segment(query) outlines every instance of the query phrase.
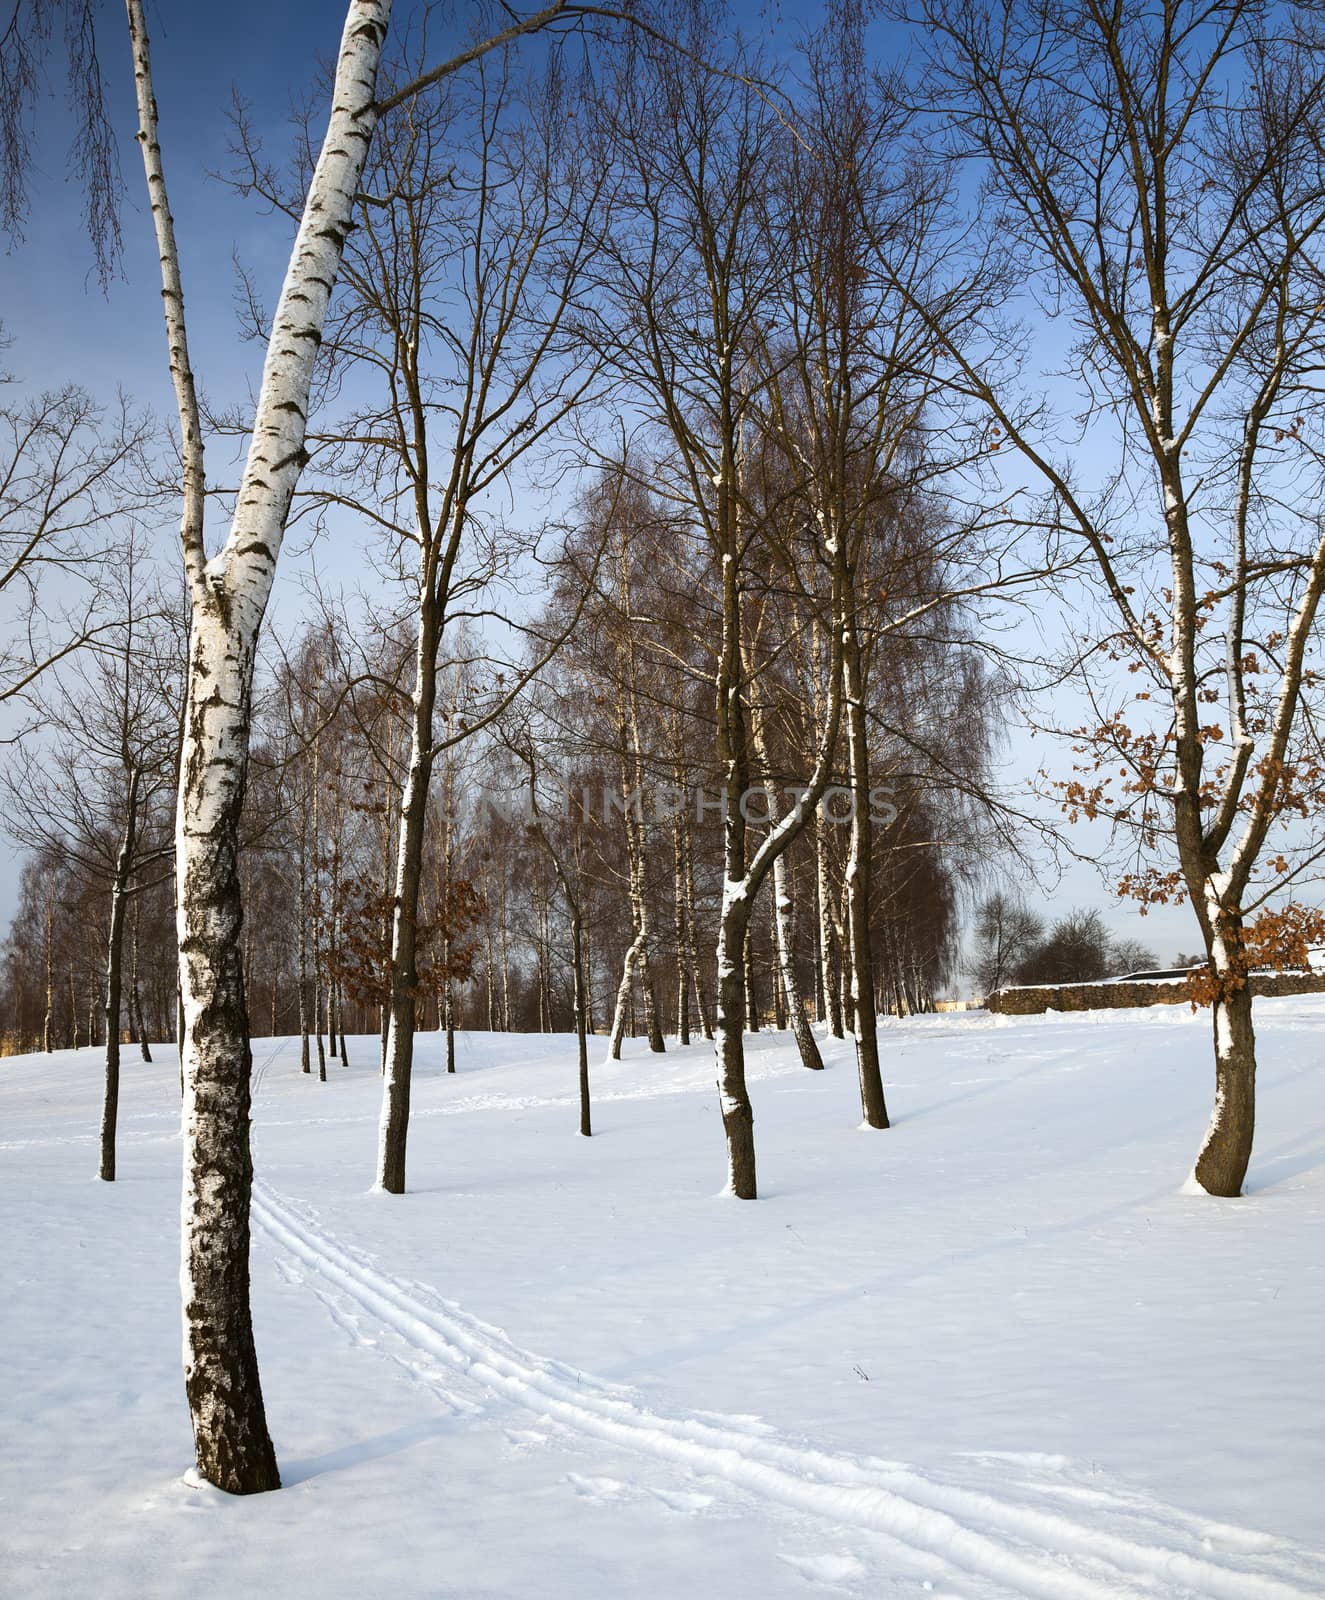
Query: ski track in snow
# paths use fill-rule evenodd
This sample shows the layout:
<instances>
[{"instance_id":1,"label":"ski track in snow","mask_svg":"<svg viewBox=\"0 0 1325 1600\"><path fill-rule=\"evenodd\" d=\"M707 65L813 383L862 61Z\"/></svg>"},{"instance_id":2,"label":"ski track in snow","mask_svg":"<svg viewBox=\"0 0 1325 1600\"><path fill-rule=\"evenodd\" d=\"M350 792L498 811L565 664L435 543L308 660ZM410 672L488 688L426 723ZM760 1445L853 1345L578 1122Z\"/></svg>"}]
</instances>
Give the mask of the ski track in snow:
<instances>
[{"instance_id":1,"label":"ski track in snow","mask_svg":"<svg viewBox=\"0 0 1325 1600\"><path fill-rule=\"evenodd\" d=\"M1325 1563L1281 1540L1199 1518L1135 1494L1093 1490L1059 1482L1016 1478L1016 1470L1062 1471L1061 1462L1021 1457L1006 1463L1009 1481L1054 1504L1046 1509L933 1476L907 1465L828 1451L782 1438L754 1420L701 1411L672 1416L649 1410L624 1386L608 1384L519 1348L498 1329L479 1321L423 1284L394 1278L363 1252L342 1243L269 1185L258 1183L253 1192L253 1220L277 1248L354 1302L422 1359L401 1364L437 1393L436 1363L440 1361L489 1391L567 1429L675 1464L767 1500L895 1540L948 1577L975 1576L1026 1600L1308 1600L1324 1591ZM828 1572L817 1558L790 1561L807 1576L839 1582L864 1570L847 1555ZM1076 1520L1061 1510L1062 1501L1095 1507L1133 1530L1135 1537ZM577 1493L618 1496L617 1480L572 1477ZM452 1396L442 1396L466 1414L480 1409ZM310 1284L334 1318L334 1302Z\"/></svg>"}]
</instances>

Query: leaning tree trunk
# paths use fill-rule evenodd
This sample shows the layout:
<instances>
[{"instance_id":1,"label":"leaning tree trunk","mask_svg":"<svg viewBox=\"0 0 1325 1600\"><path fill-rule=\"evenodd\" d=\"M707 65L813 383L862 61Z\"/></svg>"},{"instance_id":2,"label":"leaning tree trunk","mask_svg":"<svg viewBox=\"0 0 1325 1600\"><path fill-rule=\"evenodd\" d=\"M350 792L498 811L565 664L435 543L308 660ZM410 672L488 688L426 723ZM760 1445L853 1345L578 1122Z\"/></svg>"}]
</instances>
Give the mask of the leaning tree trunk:
<instances>
[{"instance_id":1,"label":"leaning tree trunk","mask_svg":"<svg viewBox=\"0 0 1325 1600\"><path fill-rule=\"evenodd\" d=\"M824 1064L807 1017L795 963L794 926L794 908L790 888L790 874L784 857L779 856L774 864L774 898L777 957L781 976L781 988L803 1066L812 1070L822 1070Z\"/></svg>"},{"instance_id":2,"label":"leaning tree trunk","mask_svg":"<svg viewBox=\"0 0 1325 1600\"><path fill-rule=\"evenodd\" d=\"M104 1181L114 1181L116 1174L116 1134L119 1090L123 936L126 898L135 843L140 772L134 766L130 771L126 800L125 821L120 840L112 886L110 923L107 948L107 974L105 998L106 1033L106 1056L103 1110L101 1123L99 1177Z\"/></svg>"},{"instance_id":3,"label":"leaning tree trunk","mask_svg":"<svg viewBox=\"0 0 1325 1600\"><path fill-rule=\"evenodd\" d=\"M622 965L622 970L609 1040L609 1059L618 1061L630 1014L634 975L642 960L642 953L647 934L646 929L641 927L628 947Z\"/></svg>"},{"instance_id":4,"label":"leaning tree trunk","mask_svg":"<svg viewBox=\"0 0 1325 1600\"><path fill-rule=\"evenodd\" d=\"M184 1369L198 1468L204 1479L229 1492L251 1493L280 1487L276 1459L267 1429L252 1330L249 1291L251 1156L249 1137L251 1053L241 960L242 908L237 859L249 750L254 660L292 498L304 461L307 408L316 353L376 120L376 79L391 0L350 0L336 65L326 137L316 162L269 337L249 447L225 547L209 561L204 540L204 473L200 415L189 357L179 262L158 141L156 104L142 0L128 0L141 150L158 246L171 374L180 418L184 479L181 543L193 606L176 820L177 926L183 1023L182 1039L184 1180L181 1212Z\"/></svg>"},{"instance_id":5,"label":"leaning tree trunk","mask_svg":"<svg viewBox=\"0 0 1325 1600\"><path fill-rule=\"evenodd\" d=\"M789 857L784 851L773 862L773 914L776 956L780 986L803 1067L812 1070L823 1070L823 1061L806 1014L795 964L794 920ZM754 707L751 713L751 733L755 753L765 776L764 798L770 827L776 827L781 819L781 811L772 777L772 764L762 708Z\"/></svg>"},{"instance_id":6,"label":"leaning tree trunk","mask_svg":"<svg viewBox=\"0 0 1325 1600\"><path fill-rule=\"evenodd\" d=\"M626 1024L626 1008L632 996L632 975L638 970L645 1006L645 1027L649 1048L659 1054L666 1050L653 981L653 914L645 880L645 828L643 824L643 764L640 755L640 721L635 694L635 644L630 622L630 565L626 537L622 533L619 597L624 615L624 630L618 650L618 669L621 676L621 703L618 710L618 739L621 750L622 821L626 827L626 857L630 872L630 920L635 932L622 967L611 1033L610 1055L614 1062L621 1056L621 1036Z\"/></svg>"},{"instance_id":7,"label":"leaning tree trunk","mask_svg":"<svg viewBox=\"0 0 1325 1600\"><path fill-rule=\"evenodd\" d=\"M633 992L633 977L638 974L643 995L646 1031L651 1052L665 1052L651 964L652 942L651 908L646 881L644 825L631 797L641 795L639 762L635 755L635 790L630 787L630 772L623 759L624 816L629 874L629 894L634 936L625 956L610 1040L610 1058L619 1059L627 1008ZM626 723L623 718L621 733L624 744Z\"/></svg>"}]
</instances>

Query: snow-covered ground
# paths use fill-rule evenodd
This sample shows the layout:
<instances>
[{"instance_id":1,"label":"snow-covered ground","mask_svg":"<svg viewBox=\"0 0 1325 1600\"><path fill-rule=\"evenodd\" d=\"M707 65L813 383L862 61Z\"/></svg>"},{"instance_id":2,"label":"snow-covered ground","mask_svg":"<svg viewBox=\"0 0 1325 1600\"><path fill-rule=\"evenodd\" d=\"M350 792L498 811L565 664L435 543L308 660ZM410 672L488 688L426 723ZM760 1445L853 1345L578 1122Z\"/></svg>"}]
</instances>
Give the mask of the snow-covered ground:
<instances>
[{"instance_id":1,"label":"snow-covered ground","mask_svg":"<svg viewBox=\"0 0 1325 1600\"><path fill-rule=\"evenodd\" d=\"M1324 1593L1321 1367L1325 999L1258 1001L1262 1111L1248 1197L1221 1203L1180 1193L1210 1107L1208 1020L1181 1007L1063 1017L945 1015L889 1026L882 1035L894 1130L863 1132L849 1047L831 1047L825 1074L801 1071L784 1035L750 1042L762 1200L749 1205L719 1196L724 1160L710 1055L702 1045L595 1068L595 1138L577 1137L573 1039L464 1036L455 1078L439 1072L437 1040L421 1041L406 1198L370 1193L379 1093L374 1041L357 1039L326 1085L300 1075L289 1043L256 1045L254 1308L267 1405L286 1490L241 1501L195 1485L178 1359L176 1061L126 1065L117 1184L94 1180L100 1067L90 1052L0 1061L0 1200L5 1259L0 1317L0 1592L16 1596L414 1597L699 1600L840 1594L1050 1600L1299 1600Z\"/></svg>"}]
</instances>

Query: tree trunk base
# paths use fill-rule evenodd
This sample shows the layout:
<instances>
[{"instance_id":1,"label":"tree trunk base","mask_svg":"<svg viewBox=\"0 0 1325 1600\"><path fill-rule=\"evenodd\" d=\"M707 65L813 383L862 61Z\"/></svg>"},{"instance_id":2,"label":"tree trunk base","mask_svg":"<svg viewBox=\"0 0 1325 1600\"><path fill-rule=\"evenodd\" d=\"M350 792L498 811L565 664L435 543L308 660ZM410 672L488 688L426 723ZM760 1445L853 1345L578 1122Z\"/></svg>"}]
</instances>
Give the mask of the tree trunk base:
<instances>
[{"instance_id":1,"label":"tree trunk base","mask_svg":"<svg viewBox=\"0 0 1325 1600\"><path fill-rule=\"evenodd\" d=\"M757 1185L752 1110L748 1105L724 1110L723 1121L728 1140L730 1193L738 1200L757 1200Z\"/></svg>"},{"instance_id":2,"label":"tree trunk base","mask_svg":"<svg viewBox=\"0 0 1325 1600\"><path fill-rule=\"evenodd\" d=\"M1216 1065L1216 1101L1210 1124L1190 1181L1212 1197L1239 1198L1252 1152L1255 1120L1255 1044L1250 990L1244 986L1213 1005Z\"/></svg>"}]
</instances>

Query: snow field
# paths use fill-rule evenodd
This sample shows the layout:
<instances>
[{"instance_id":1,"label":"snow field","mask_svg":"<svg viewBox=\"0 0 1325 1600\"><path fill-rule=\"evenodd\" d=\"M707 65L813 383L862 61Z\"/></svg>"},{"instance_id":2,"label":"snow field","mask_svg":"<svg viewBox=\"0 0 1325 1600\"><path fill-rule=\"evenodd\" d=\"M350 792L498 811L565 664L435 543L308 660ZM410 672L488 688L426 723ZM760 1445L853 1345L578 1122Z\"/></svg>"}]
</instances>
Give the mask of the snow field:
<instances>
[{"instance_id":1,"label":"snow field","mask_svg":"<svg viewBox=\"0 0 1325 1600\"><path fill-rule=\"evenodd\" d=\"M895 1129L861 1133L850 1046L830 1045L826 1074L803 1073L787 1035L750 1040L762 1196L753 1206L717 1198L724 1167L711 1057L702 1045L595 1067L595 1139L576 1136L574 1040L466 1035L449 1080L428 1037L417 1077L407 1197L370 1194L379 1081L372 1040L358 1039L327 1085L301 1076L289 1042L256 1041L254 1278L258 1350L286 1490L243 1503L186 1482L190 1448L178 1370L174 1057L126 1068L119 1183L94 1182L98 1065L88 1051L0 1064L0 1198L7 1226L0 1585L10 1594L177 1594L186 1579L227 1597L271 1585L322 1596L863 1595L1065 1600L1293 1600L1325 1593L1325 1559L1314 1550L1320 1489L1321 1000L1258 1002L1263 1109L1247 1199L1216 1203L1179 1193L1209 1107L1209 1021L1179 1008L1067 1018L953 1015L889 1025L882 1037Z\"/></svg>"}]
</instances>

